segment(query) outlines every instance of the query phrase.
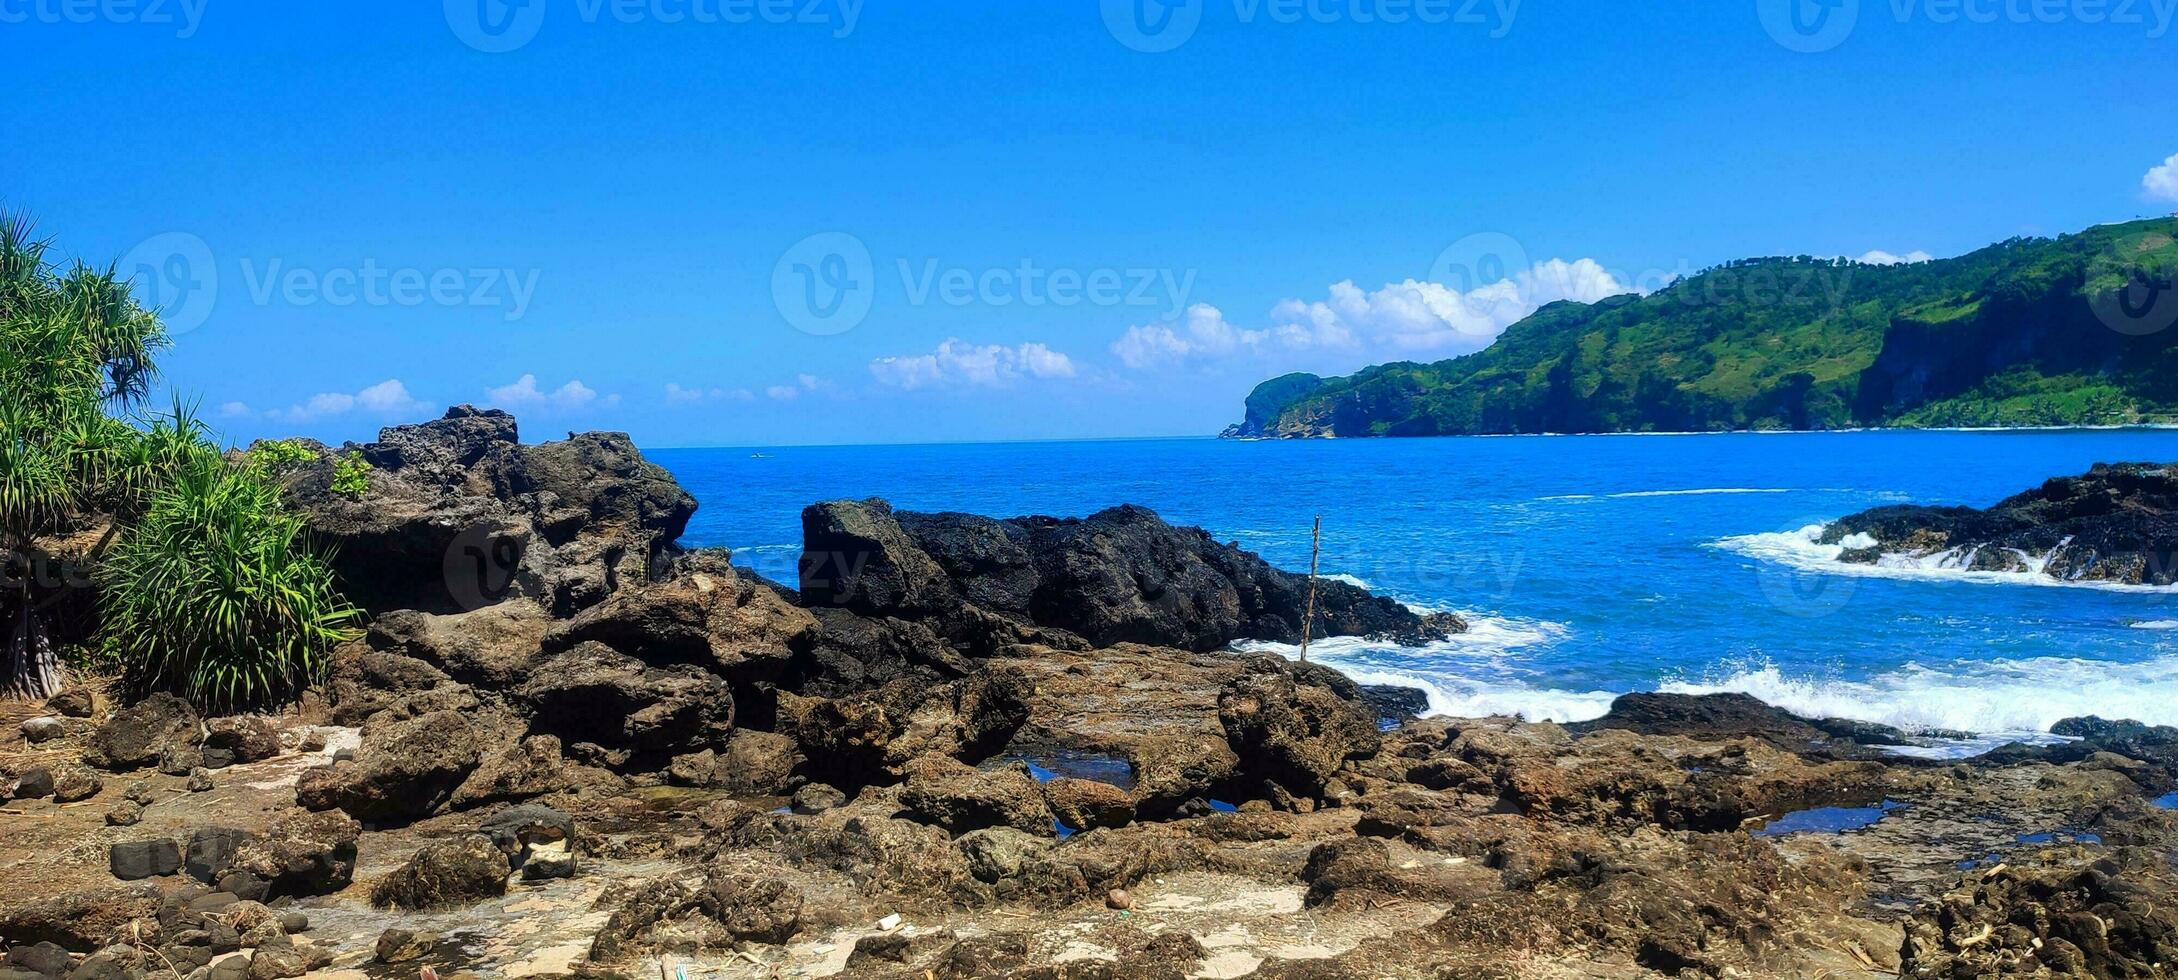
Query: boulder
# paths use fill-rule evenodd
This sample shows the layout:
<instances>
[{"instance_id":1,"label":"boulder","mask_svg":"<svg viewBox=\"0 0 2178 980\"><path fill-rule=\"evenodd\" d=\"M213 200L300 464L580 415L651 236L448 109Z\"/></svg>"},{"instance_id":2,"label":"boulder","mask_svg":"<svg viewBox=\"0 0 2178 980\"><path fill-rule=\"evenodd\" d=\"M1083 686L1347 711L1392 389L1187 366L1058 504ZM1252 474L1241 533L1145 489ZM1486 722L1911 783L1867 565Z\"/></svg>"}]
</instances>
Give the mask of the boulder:
<instances>
[{"instance_id":1,"label":"boulder","mask_svg":"<svg viewBox=\"0 0 2178 980\"><path fill-rule=\"evenodd\" d=\"M1083 779L1061 777L1045 782L1042 787L1046 804L1059 822L1072 830L1120 827L1131 823L1135 817L1135 802L1128 793L1110 784Z\"/></svg>"},{"instance_id":2,"label":"boulder","mask_svg":"<svg viewBox=\"0 0 2178 980\"><path fill-rule=\"evenodd\" d=\"M423 910L464 905L505 894L511 872L507 856L492 839L481 834L467 834L455 838L428 843L403 866L378 882L372 889L371 902L378 907Z\"/></svg>"},{"instance_id":3,"label":"boulder","mask_svg":"<svg viewBox=\"0 0 2178 980\"><path fill-rule=\"evenodd\" d=\"M143 813L142 805L132 800L123 799L108 810L105 819L107 825L117 827L134 826L141 821Z\"/></svg>"},{"instance_id":4,"label":"boulder","mask_svg":"<svg viewBox=\"0 0 2178 980\"><path fill-rule=\"evenodd\" d=\"M1033 834L1053 835L1052 815L1035 780L1023 766L979 770L946 756L922 756L908 764L906 781L900 796L901 806L910 818L959 834L988 827L1003 826Z\"/></svg>"},{"instance_id":5,"label":"boulder","mask_svg":"<svg viewBox=\"0 0 2178 980\"><path fill-rule=\"evenodd\" d=\"M156 916L161 902L158 891L147 884L27 896L22 900L9 900L0 911L0 935L16 945L49 942L76 952L93 952L112 942L129 922Z\"/></svg>"},{"instance_id":6,"label":"boulder","mask_svg":"<svg viewBox=\"0 0 2178 980\"><path fill-rule=\"evenodd\" d=\"M72 687L64 690L48 699L45 705L48 710L63 717L81 719L91 718L95 714L96 699L91 689L80 687Z\"/></svg>"},{"instance_id":7,"label":"boulder","mask_svg":"<svg viewBox=\"0 0 2178 980\"><path fill-rule=\"evenodd\" d=\"M191 877L207 885L214 885L232 868L237 850L254 836L242 829L221 827L198 828L190 834L184 848L184 868Z\"/></svg>"},{"instance_id":8,"label":"boulder","mask_svg":"<svg viewBox=\"0 0 2178 980\"><path fill-rule=\"evenodd\" d=\"M679 556L658 581L622 588L602 602L554 628L543 641L547 651L565 651L586 642L598 642L654 666L685 664L703 667L738 684L779 681L795 646L818 624L810 613L794 605L782 589L733 567L724 551L701 551Z\"/></svg>"},{"instance_id":9,"label":"boulder","mask_svg":"<svg viewBox=\"0 0 2178 980\"><path fill-rule=\"evenodd\" d=\"M733 938L739 941L777 945L787 943L800 928L804 901L801 891L777 877L725 871L715 871L707 875L701 899L703 911L718 921Z\"/></svg>"},{"instance_id":10,"label":"boulder","mask_svg":"<svg viewBox=\"0 0 2178 980\"><path fill-rule=\"evenodd\" d=\"M51 942L18 945L7 951L5 961L8 966L42 976L58 978L74 966L73 958L67 950Z\"/></svg>"},{"instance_id":11,"label":"boulder","mask_svg":"<svg viewBox=\"0 0 2178 980\"><path fill-rule=\"evenodd\" d=\"M125 882L176 874L183 868L180 847L172 839L158 838L114 843L109 849L109 867L113 876Z\"/></svg>"},{"instance_id":12,"label":"boulder","mask_svg":"<svg viewBox=\"0 0 2178 980\"><path fill-rule=\"evenodd\" d=\"M454 793L446 807L459 811L494 804L524 801L554 793L573 790L582 784L582 776L570 768L563 754L560 739L549 735L537 735L522 739L519 743L485 755L478 766Z\"/></svg>"},{"instance_id":13,"label":"boulder","mask_svg":"<svg viewBox=\"0 0 2178 980\"><path fill-rule=\"evenodd\" d=\"M393 927L382 931L375 944L375 958L377 962L388 964L399 964L412 962L423 958L435 950L439 941L439 934L426 930L412 930L400 927Z\"/></svg>"},{"instance_id":14,"label":"boulder","mask_svg":"<svg viewBox=\"0 0 2178 980\"><path fill-rule=\"evenodd\" d=\"M506 855L510 869L521 874L526 881L570 876L575 873L574 849L576 825L573 816L535 803L509 808L489 817L478 830Z\"/></svg>"},{"instance_id":15,"label":"boulder","mask_svg":"<svg viewBox=\"0 0 2178 980\"><path fill-rule=\"evenodd\" d=\"M46 716L26 720L20 726L20 730L26 742L35 745L61 738L70 734L67 724L59 717Z\"/></svg>"},{"instance_id":16,"label":"boulder","mask_svg":"<svg viewBox=\"0 0 2178 980\"><path fill-rule=\"evenodd\" d=\"M806 814L820 813L844 805L847 799L844 793L829 785L821 783L810 783L797 790L791 798L792 807L795 812Z\"/></svg>"},{"instance_id":17,"label":"boulder","mask_svg":"<svg viewBox=\"0 0 2178 980\"><path fill-rule=\"evenodd\" d=\"M723 745L734 724L734 697L722 680L696 667L655 668L597 642L585 642L557 656L512 693L533 715L535 728L574 743L586 742L627 753L632 759L664 761L673 755Z\"/></svg>"},{"instance_id":18,"label":"boulder","mask_svg":"<svg viewBox=\"0 0 2178 980\"><path fill-rule=\"evenodd\" d=\"M1244 773L1300 794L1318 795L1346 760L1375 754L1381 744L1374 711L1353 692L1352 683L1326 669L1310 665L1291 665L1275 657L1250 657L1244 672L1227 684L1218 697L1219 718Z\"/></svg>"},{"instance_id":19,"label":"boulder","mask_svg":"<svg viewBox=\"0 0 2178 980\"><path fill-rule=\"evenodd\" d=\"M507 745L493 720L446 709L368 728L352 762L305 772L298 786L298 803L312 810L340 809L359 819L391 824L406 823L441 811L489 753Z\"/></svg>"},{"instance_id":20,"label":"boulder","mask_svg":"<svg viewBox=\"0 0 2178 980\"><path fill-rule=\"evenodd\" d=\"M56 791L56 776L53 770L44 766L33 766L23 770L15 777L13 789L8 795L13 799L41 799L52 797Z\"/></svg>"},{"instance_id":21,"label":"boulder","mask_svg":"<svg viewBox=\"0 0 2178 980\"><path fill-rule=\"evenodd\" d=\"M724 752L711 749L675 757L668 770L669 778L678 785L719 789L742 795L779 795L792 789L795 770L802 761L800 750L791 738L768 732L736 731L729 739Z\"/></svg>"},{"instance_id":22,"label":"boulder","mask_svg":"<svg viewBox=\"0 0 2178 980\"><path fill-rule=\"evenodd\" d=\"M275 820L263 834L237 843L231 861L219 880L222 892L257 891L256 900L323 895L343 889L353 880L361 824L343 813L294 812Z\"/></svg>"},{"instance_id":23,"label":"boulder","mask_svg":"<svg viewBox=\"0 0 2178 980\"><path fill-rule=\"evenodd\" d=\"M447 613L483 608L515 596L532 599L565 616L600 602L622 584L646 581L684 529L696 503L664 470L645 461L624 433L587 433L538 445L521 445L512 415L459 405L437 421L382 429L378 442L352 447L371 467L368 490L358 500L331 490L334 453L285 473L285 496L318 535L335 543L335 564L351 599L373 613L402 609Z\"/></svg>"},{"instance_id":24,"label":"boulder","mask_svg":"<svg viewBox=\"0 0 2178 980\"><path fill-rule=\"evenodd\" d=\"M252 763L275 757L282 751L278 731L269 719L255 714L212 719L207 722L203 748L206 768L222 768L227 765Z\"/></svg>"},{"instance_id":25,"label":"boulder","mask_svg":"<svg viewBox=\"0 0 2178 980\"><path fill-rule=\"evenodd\" d=\"M1218 543L1201 529L1174 527L1143 507L1118 506L1082 519L1030 517L1001 520L964 514L896 512L882 500L820 502L803 511L804 549L799 588L805 602L875 616L940 620L953 640L973 642L976 611L1023 624L1066 631L1097 646L1134 642L1204 651L1221 649L1238 639L1298 642L1308 599L1308 577L1278 570L1234 545ZM1317 580L1314 636L1373 636L1419 643L1466 629L1457 616L1421 616L1399 603L1339 580Z\"/></svg>"},{"instance_id":26,"label":"boulder","mask_svg":"<svg viewBox=\"0 0 2178 980\"><path fill-rule=\"evenodd\" d=\"M2164 586L2178 581L2178 569L2167 558L2178 544L2178 469L2164 463L2097 463L2084 475L2054 478L1984 509L1906 505L1885 506L1842 518L1824 527L1821 543L1848 546L1840 556L1844 562L1872 564L1893 553L1922 559L1952 555L1970 570L2044 576L2061 581L2107 582Z\"/></svg>"},{"instance_id":27,"label":"boulder","mask_svg":"<svg viewBox=\"0 0 2178 980\"><path fill-rule=\"evenodd\" d=\"M201 741L200 721L196 712L184 700L162 691L123 709L92 733L84 752L84 762L107 771L129 771L154 766L175 749L193 747Z\"/></svg>"}]
</instances>

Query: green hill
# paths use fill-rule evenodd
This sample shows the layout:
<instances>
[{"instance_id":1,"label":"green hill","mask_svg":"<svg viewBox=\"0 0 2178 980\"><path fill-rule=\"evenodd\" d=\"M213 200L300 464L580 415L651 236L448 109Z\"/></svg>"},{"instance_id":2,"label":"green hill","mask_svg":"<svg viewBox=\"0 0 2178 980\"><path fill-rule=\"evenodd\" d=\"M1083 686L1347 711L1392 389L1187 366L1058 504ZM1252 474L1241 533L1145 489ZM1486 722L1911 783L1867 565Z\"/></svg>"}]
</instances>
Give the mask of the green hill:
<instances>
[{"instance_id":1,"label":"green hill","mask_svg":"<svg viewBox=\"0 0 2178 980\"><path fill-rule=\"evenodd\" d=\"M1264 383L1250 395L1245 420L1224 433L1231 437L1415 436L1469 434L2111 424L2178 418L2178 217L2102 226L2052 239L2016 238L1955 258L1889 267L1810 257L1747 259L1704 271L1648 296L1550 304L1507 329L1487 350L1436 363L1384 363L1338 379L1292 374Z\"/></svg>"}]
</instances>

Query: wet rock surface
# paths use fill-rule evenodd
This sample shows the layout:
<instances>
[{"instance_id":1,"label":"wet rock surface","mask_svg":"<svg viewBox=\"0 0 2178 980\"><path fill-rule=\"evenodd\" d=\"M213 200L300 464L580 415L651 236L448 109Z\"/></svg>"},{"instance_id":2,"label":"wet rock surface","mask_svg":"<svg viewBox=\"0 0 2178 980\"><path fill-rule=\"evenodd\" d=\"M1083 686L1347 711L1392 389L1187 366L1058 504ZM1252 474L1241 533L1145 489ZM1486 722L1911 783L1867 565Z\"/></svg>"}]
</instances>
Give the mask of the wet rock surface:
<instances>
[{"instance_id":1,"label":"wet rock surface","mask_svg":"<svg viewBox=\"0 0 2178 980\"><path fill-rule=\"evenodd\" d=\"M2170 560L2178 550L2178 471L2161 463L2104 463L2081 475L2057 478L1984 509L1903 505L1882 507L1844 518L1825 529L1824 543L1847 545L1843 561L1874 564L1887 554L1902 554L1918 559L1937 558L1954 567L1988 572L2033 572L2061 580L2166 585L2178 580L2178 563Z\"/></svg>"},{"instance_id":2,"label":"wet rock surface","mask_svg":"<svg viewBox=\"0 0 2178 980\"><path fill-rule=\"evenodd\" d=\"M1074 520L898 513L878 502L822 504L807 512L802 588L791 591L675 541L693 503L618 436L520 446L510 417L459 408L437 423L391 429L362 451L377 467L362 501L332 501L307 465L289 492L376 583L369 635L337 651L329 681L293 714L203 720L175 699L124 704L100 722L66 704L0 705L0 932L9 971L131 977L647 976L664 964L725 978L1447 978L2158 976L2172 960L2171 882L2178 813L2155 802L2178 787L2178 731L2085 717L2058 726L2072 740L1941 763L1891 753L1918 735L1792 715L1743 697L1630 696L1588 725L1422 717L1413 692L1366 689L1324 668L1225 651L1234 639L1297 639L1305 580L1134 507ZM1339 583L1323 583L1314 634L1416 638L1456 628ZM465 603L448 589L447 554L503 571L504 589Z\"/></svg>"}]
</instances>

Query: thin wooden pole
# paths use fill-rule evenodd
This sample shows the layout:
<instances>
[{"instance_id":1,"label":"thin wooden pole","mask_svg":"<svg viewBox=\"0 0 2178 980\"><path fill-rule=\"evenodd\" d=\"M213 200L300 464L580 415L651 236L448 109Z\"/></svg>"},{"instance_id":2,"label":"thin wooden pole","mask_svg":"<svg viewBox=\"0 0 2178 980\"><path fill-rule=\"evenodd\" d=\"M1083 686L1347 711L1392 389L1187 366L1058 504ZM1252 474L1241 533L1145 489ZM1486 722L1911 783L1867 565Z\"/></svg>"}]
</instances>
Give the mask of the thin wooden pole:
<instances>
[{"instance_id":1,"label":"thin wooden pole","mask_svg":"<svg viewBox=\"0 0 2178 980\"><path fill-rule=\"evenodd\" d=\"M1308 589L1300 651L1300 661L1306 663L1312 628L1314 607L1316 603L1317 579L1320 550L1321 516L1316 515L1312 532L1312 546Z\"/></svg>"}]
</instances>

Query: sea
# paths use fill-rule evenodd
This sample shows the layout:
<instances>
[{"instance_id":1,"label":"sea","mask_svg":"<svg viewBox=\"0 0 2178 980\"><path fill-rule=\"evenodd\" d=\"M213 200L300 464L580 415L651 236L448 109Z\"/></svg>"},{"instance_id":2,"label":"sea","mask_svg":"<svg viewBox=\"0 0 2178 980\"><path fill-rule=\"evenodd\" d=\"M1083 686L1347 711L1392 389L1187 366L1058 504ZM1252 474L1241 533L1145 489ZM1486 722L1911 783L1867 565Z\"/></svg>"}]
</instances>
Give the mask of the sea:
<instances>
[{"instance_id":1,"label":"sea","mask_svg":"<svg viewBox=\"0 0 2178 980\"><path fill-rule=\"evenodd\" d=\"M735 563L791 586L799 550L801 508L822 499L881 497L906 510L1079 517L1123 502L1147 506L1175 524L1198 525L1289 570L1308 568L1312 522L1322 518L1321 570L1423 609L1459 612L1473 628L1452 640L1413 647L1344 637L1316 641L1308 655L1365 682L1399 683L1427 690L1433 714L1575 721L1599 717L1625 692L1741 692L1804 715L1857 719L1949 735L1913 752L1961 757L2007 741L2047 741L2054 722L2082 714L2178 725L2178 590L2059 583L2040 575L1974 573L1931 562L1848 567L1814 539L1826 522L1874 506L1906 502L1982 506L2101 461L2178 460L2178 430L2114 429L1500 437L1300 441L1189 439L648 451L702 502L683 542L732 549ZM1291 657L1292 646L1255 644Z\"/></svg>"}]
</instances>

